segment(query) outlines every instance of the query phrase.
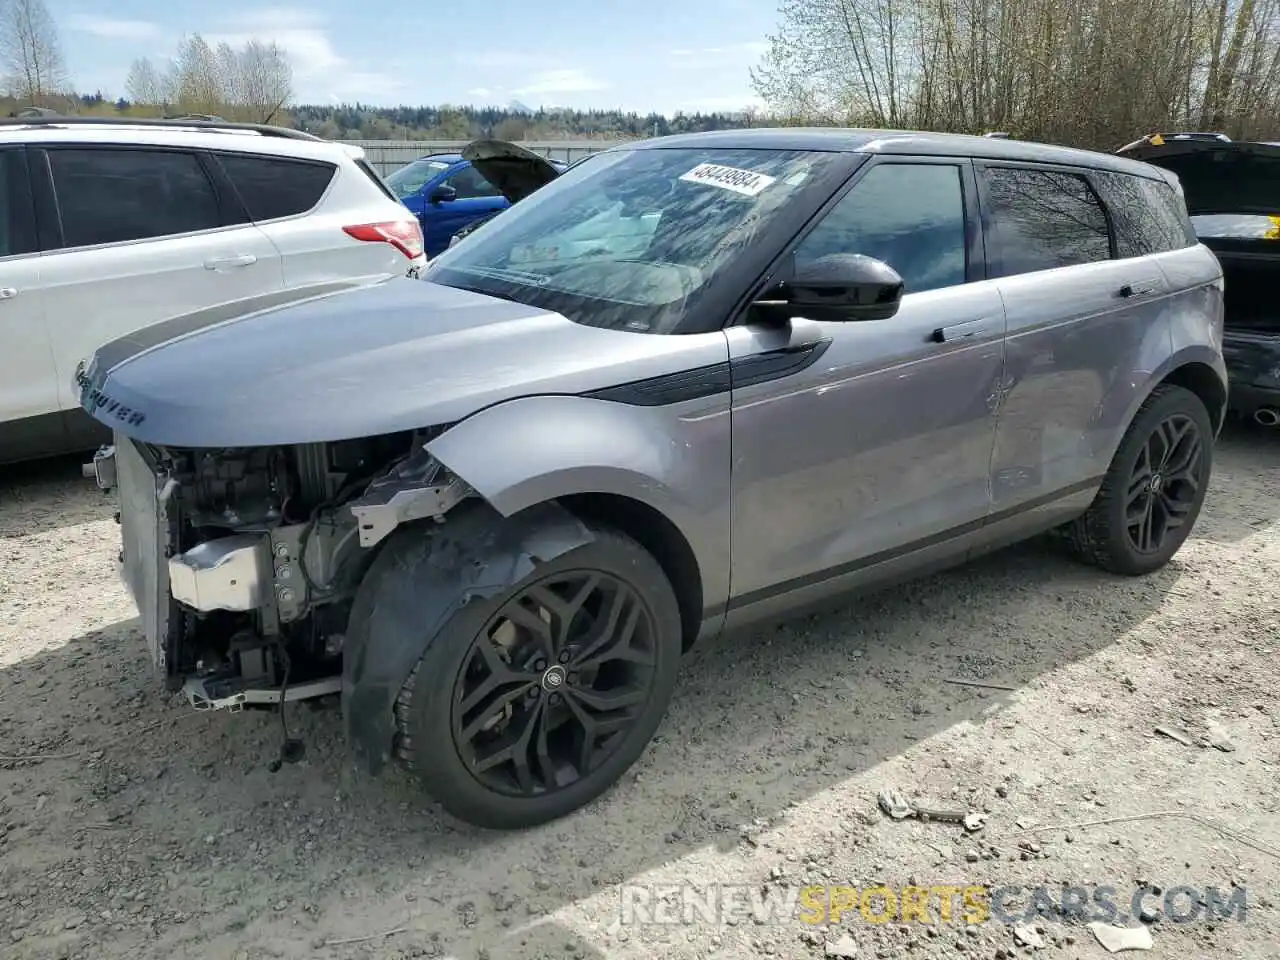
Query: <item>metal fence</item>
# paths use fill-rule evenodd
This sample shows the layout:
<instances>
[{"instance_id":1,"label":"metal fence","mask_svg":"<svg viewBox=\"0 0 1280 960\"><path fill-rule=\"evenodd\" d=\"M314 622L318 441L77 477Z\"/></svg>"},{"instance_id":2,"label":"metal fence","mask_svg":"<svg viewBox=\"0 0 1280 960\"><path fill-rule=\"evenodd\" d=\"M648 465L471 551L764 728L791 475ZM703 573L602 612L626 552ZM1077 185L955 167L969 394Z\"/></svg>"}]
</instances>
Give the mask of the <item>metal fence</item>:
<instances>
[{"instance_id":1,"label":"metal fence","mask_svg":"<svg viewBox=\"0 0 1280 960\"><path fill-rule=\"evenodd\" d=\"M385 176L412 160L428 154L460 151L469 141L433 141L352 140L343 142L363 147L368 161L381 175ZM617 140L594 140L590 141L519 141L520 146L552 159L570 162L587 155L607 149L623 141Z\"/></svg>"}]
</instances>

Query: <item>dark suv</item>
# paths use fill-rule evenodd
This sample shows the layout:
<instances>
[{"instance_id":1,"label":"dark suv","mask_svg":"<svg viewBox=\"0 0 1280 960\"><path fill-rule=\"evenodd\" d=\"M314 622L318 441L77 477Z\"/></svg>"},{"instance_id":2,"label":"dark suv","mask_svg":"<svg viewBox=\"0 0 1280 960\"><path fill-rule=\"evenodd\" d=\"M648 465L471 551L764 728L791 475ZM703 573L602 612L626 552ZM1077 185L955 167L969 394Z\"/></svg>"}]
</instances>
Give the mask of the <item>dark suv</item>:
<instances>
[{"instance_id":1,"label":"dark suv","mask_svg":"<svg viewBox=\"0 0 1280 960\"><path fill-rule=\"evenodd\" d=\"M82 403L117 434L98 462L101 484L120 487L124 569L159 673L205 707L275 706L291 699L340 692L348 735L373 772L397 755L456 816L491 826L525 826L563 815L600 794L637 759L664 717L682 655L703 640L860 589L936 569L1055 528L1084 560L1125 576L1162 568L1188 537L1204 502L1226 397L1221 266L1194 235L1172 174L1120 157L1002 139L858 130L752 130L671 137L614 148L575 165L431 263L424 274L239 317L200 313L101 347L84 378Z\"/></svg>"},{"instance_id":2,"label":"dark suv","mask_svg":"<svg viewBox=\"0 0 1280 960\"><path fill-rule=\"evenodd\" d=\"M1200 240L1217 255L1225 274L1225 328L1223 351L1230 379L1229 406L1234 411L1269 427L1280 427L1280 143L1232 141L1222 134L1154 134L1121 148L1120 153L1158 165L1178 174L1193 226Z\"/></svg>"}]
</instances>

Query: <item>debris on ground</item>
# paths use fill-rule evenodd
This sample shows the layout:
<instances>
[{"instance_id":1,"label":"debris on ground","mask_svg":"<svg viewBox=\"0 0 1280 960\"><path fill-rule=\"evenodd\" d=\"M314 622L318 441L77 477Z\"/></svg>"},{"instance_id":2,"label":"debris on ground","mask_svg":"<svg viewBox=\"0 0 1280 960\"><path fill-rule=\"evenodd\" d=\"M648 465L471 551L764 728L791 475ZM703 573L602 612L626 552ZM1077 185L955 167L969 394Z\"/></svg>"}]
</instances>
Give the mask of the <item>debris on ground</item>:
<instances>
[{"instance_id":1,"label":"debris on ground","mask_svg":"<svg viewBox=\"0 0 1280 960\"><path fill-rule=\"evenodd\" d=\"M976 832L982 829L985 825L987 815L982 813L972 813L965 815L963 820L963 824L966 831L971 832Z\"/></svg>"},{"instance_id":2,"label":"debris on ground","mask_svg":"<svg viewBox=\"0 0 1280 960\"><path fill-rule=\"evenodd\" d=\"M1088 926L1100 944L1110 953L1134 950L1150 950L1153 946L1153 939L1148 927L1143 925L1128 927L1119 927L1099 922L1091 922Z\"/></svg>"},{"instance_id":3,"label":"debris on ground","mask_svg":"<svg viewBox=\"0 0 1280 960\"><path fill-rule=\"evenodd\" d=\"M1194 746L1194 742L1186 732L1180 728L1166 725L1161 725L1154 728L1155 733L1173 740L1185 746Z\"/></svg>"},{"instance_id":4,"label":"debris on ground","mask_svg":"<svg viewBox=\"0 0 1280 960\"><path fill-rule=\"evenodd\" d=\"M885 789L878 792L878 803L883 812L895 820L905 819L915 815L915 810L901 793L893 789Z\"/></svg>"},{"instance_id":5,"label":"debris on ground","mask_svg":"<svg viewBox=\"0 0 1280 960\"><path fill-rule=\"evenodd\" d=\"M1013 938L1016 945L1037 949L1044 947L1044 940L1034 926L1029 924L1018 924L1013 929Z\"/></svg>"},{"instance_id":6,"label":"debris on ground","mask_svg":"<svg viewBox=\"0 0 1280 960\"><path fill-rule=\"evenodd\" d=\"M858 955L858 946L856 942L847 932L837 940L825 943L825 956L829 958L838 958L838 960L850 960Z\"/></svg>"}]
</instances>

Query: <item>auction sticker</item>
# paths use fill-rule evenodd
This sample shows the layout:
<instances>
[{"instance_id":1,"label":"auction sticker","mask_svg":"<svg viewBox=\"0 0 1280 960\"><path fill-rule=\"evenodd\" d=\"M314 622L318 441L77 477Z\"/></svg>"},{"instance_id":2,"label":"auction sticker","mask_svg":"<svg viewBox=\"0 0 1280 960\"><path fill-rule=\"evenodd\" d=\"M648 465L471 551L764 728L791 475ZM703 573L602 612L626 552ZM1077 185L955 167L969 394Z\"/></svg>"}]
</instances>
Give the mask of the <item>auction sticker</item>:
<instances>
[{"instance_id":1,"label":"auction sticker","mask_svg":"<svg viewBox=\"0 0 1280 960\"><path fill-rule=\"evenodd\" d=\"M776 178L743 169L703 162L678 178L683 181L713 185L747 196L755 196L774 182Z\"/></svg>"}]
</instances>

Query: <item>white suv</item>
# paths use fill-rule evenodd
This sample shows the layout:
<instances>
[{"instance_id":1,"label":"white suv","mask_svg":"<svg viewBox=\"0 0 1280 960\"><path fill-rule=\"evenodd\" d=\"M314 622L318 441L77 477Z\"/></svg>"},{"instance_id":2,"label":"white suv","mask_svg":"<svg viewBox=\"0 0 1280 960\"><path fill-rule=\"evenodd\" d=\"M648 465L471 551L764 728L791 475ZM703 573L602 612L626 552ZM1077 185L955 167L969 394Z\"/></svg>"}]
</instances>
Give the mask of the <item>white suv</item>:
<instances>
[{"instance_id":1,"label":"white suv","mask_svg":"<svg viewBox=\"0 0 1280 960\"><path fill-rule=\"evenodd\" d=\"M54 117L0 120L0 464L91 448L105 439L100 427L79 409L76 366L104 342L195 311L217 308L229 317L286 300L418 272L426 262L420 227L414 215L393 196L358 148L279 128L202 120L124 121ZM282 363L293 345L280 343Z\"/></svg>"}]
</instances>

